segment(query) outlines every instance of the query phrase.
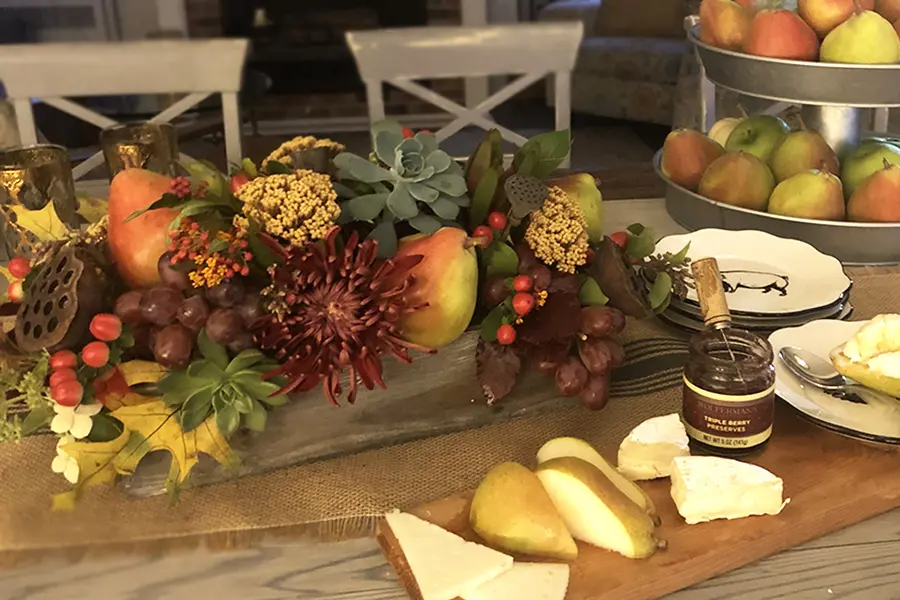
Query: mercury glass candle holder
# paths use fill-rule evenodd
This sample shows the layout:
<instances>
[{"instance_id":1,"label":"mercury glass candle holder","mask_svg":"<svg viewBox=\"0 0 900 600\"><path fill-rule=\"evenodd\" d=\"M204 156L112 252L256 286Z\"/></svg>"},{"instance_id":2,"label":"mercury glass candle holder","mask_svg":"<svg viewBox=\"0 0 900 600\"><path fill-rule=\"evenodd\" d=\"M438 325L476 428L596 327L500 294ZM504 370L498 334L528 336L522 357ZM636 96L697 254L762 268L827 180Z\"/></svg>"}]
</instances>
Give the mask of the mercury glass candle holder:
<instances>
[{"instance_id":1,"label":"mercury glass candle holder","mask_svg":"<svg viewBox=\"0 0 900 600\"><path fill-rule=\"evenodd\" d=\"M101 149L111 178L126 168L142 168L169 176L175 176L179 152L177 138L173 125L165 123L134 123L114 126L103 130L100 136Z\"/></svg>"}]
</instances>

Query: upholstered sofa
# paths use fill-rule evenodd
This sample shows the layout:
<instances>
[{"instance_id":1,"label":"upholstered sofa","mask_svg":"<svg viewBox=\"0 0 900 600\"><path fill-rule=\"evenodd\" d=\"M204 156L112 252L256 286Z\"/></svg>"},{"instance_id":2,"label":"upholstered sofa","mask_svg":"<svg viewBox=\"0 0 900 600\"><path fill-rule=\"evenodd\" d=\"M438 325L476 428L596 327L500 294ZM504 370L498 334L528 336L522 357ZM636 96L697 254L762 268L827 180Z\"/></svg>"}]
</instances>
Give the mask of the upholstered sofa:
<instances>
[{"instance_id":1,"label":"upholstered sofa","mask_svg":"<svg viewBox=\"0 0 900 600\"><path fill-rule=\"evenodd\" d=\"M688 90L679 91L679 80L686 68L686 53L693 54L685 37L683 22L695 2L683 0L556 0L541 11L539 21L580 20L584 23L585 35L572 79L572 111L607 117L668 125L673 124L680 95L686 97Z\"/></svg>"}]
</instances>

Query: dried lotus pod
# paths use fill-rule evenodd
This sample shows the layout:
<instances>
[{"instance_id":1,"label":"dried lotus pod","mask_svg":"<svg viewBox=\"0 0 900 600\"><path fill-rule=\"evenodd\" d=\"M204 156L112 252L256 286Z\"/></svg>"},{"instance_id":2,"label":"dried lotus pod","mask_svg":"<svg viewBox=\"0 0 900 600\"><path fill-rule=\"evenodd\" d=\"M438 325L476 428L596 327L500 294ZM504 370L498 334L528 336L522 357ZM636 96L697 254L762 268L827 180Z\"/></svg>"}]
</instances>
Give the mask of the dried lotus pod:
<instances>
[{"instance_id":1,"label":"dried lotus pod","mask_svg":"<svg viewBox=\"0 0 900 600\"><path fill-rule=\"evenodd\" d=\"M16 342L20 350L29 353L46 349L50 352L74 347L87 336L91 319L104 308L106 279L94 260L82 249L70 247L61 250L50 260L43 265L28 286L25 299L18 310L14 332Z\"/></svg>"},{"instance_id":2,"label":"dried lotus pod","mask_svg":"<svg viewBox=\"0 0 900 600\"><path fill-rule=\"evenodd\" d=\"M511 208L511 216L516 220L520 221L532 212L541 208L549 196L548 186L540 180L533 177L517 175L511 175L504 184L504 191Z\"/></svg>"}]
</instances>

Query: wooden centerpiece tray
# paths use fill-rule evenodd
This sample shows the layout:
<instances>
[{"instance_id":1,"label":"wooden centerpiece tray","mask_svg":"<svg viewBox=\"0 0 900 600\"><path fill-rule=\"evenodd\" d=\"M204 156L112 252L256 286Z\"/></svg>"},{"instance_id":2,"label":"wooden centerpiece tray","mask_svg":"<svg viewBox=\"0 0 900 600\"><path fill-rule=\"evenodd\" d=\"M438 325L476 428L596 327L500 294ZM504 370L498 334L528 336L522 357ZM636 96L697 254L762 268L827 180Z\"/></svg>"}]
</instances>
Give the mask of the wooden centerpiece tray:
<instances>
[{"instance_id":1,"label":"wooden centerpiece tray","mask_svg":"<svg viewBox=\"0 0 900 600\"><path fill-rule=\"evenodd\" d=\"M579 556L572 564L566 600L646 600L655 599L878 515L900 506L900 458L897 453L881 447L873 447L818 428L800 418L789 408L779 403L776 414L775 432L768 446L760 453L745 460L770 470L784 480L784 497L791 501L779 515L752 517L730 521L721 520L693 525L685 524L669 495L669 478L640 483L654 501L662 521L657 535L668 543L668 548L645 560L634 560L579 542ZM414 508L409 512L470 540L482 542L467 524L471 492L464 492ZM383 520L377 539L404 586L413 598L418 597L414 580L398 543ZM603 455L614 458L616 448L606 448ZM519 559L535 561L531 557L515 556Z\"/></svg>"}]
</instances>

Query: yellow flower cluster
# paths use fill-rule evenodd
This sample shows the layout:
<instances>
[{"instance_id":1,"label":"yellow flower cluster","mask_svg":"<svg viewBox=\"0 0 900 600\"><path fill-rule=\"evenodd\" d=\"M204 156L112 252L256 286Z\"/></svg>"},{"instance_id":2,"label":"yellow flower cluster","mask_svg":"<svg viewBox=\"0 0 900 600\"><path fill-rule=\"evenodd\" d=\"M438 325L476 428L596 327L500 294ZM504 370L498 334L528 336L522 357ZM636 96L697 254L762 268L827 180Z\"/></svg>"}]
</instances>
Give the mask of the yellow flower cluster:
<instances>
[{"instance_id":1,"label":"yellow flower cluster","mask_svg":"<svg viewBox=\"0 0 900 600\"><path fill-rule=\"evenodd\" d=\"M548 265L555 265L558 270L567 273L574 273L577 266L585 264L589 247L585 220L577 201L568 197L562 189L553 185L549 190L549 196L543 207L530 215L529 222L525 235L525 240L538 258Z\"/></svg>"},{"instance_id":2,"label":"yellow flower cluster","mask_svg":"<svg viewBox=\"0 0 900 600\"><path fill-rule=\"evenodd\" d=\"M210 256L206 258L204 266L189 273L189 278L194 288L209 287L213 287L224 281L231 270L228 266L216 256Z\"/></svg>"},{"instance_id":3,"label":"yellow flower cluster","mask_svg":"<svg viewBox=\"0 0 900 600\"><path fill-rule=\"evenodd\" d=\"M312 136L299 136L285 142L273 151L262 163L263 167L270 161L278 161L289 165L291 161L291 154L303 150L314 148L326 148L332 151L333 154L339 154L345 150L345 146L339 143L329 139L319 139Z\"/></svg>"},{"instance_id":4,"label":"yellow flower cluster","mask_svg":"<svg viewBox=\"0 0 900 600\"><path fill-rule=\"evenodd\" d=\"M299 170L290 174L278 174L255 178L241 187L236 195L243 204L242 211L245 216L257 222L271 235L282 238L298 247L310 241L324 238L340 214L337 197L329 176L307 170Z\"/></svg>"}]
</instances>

